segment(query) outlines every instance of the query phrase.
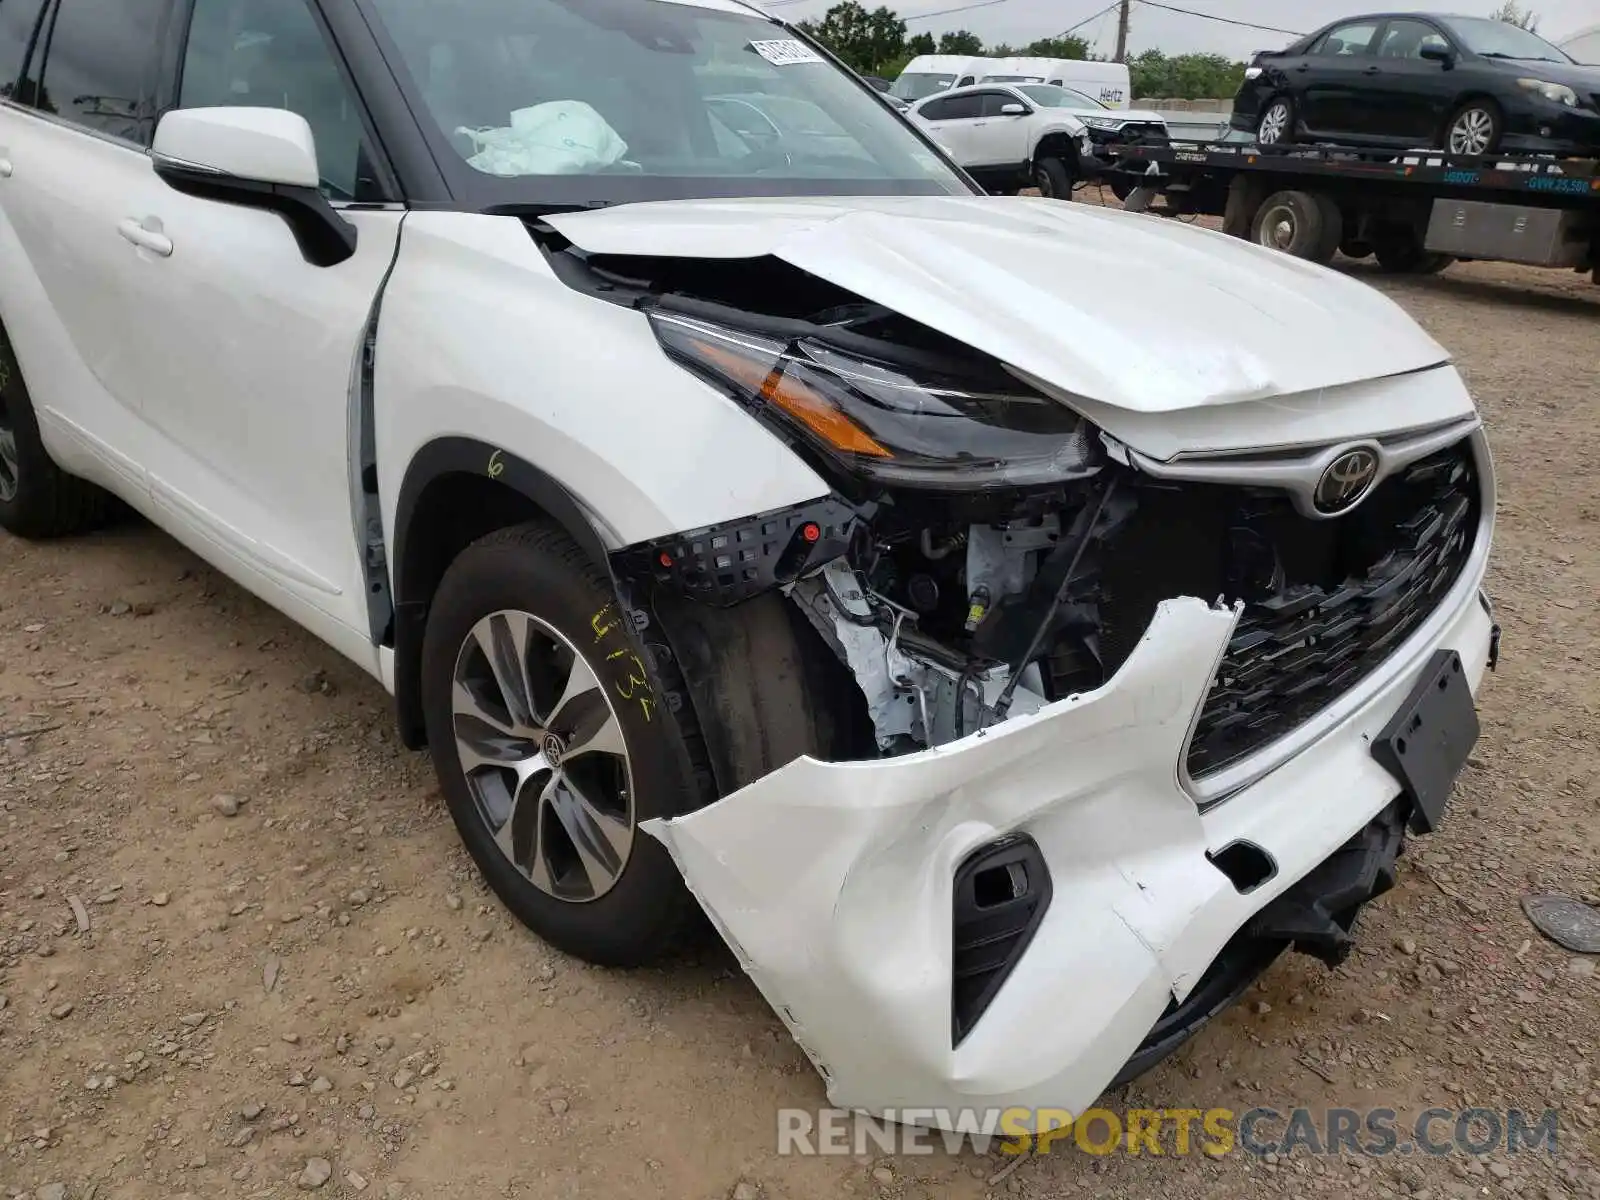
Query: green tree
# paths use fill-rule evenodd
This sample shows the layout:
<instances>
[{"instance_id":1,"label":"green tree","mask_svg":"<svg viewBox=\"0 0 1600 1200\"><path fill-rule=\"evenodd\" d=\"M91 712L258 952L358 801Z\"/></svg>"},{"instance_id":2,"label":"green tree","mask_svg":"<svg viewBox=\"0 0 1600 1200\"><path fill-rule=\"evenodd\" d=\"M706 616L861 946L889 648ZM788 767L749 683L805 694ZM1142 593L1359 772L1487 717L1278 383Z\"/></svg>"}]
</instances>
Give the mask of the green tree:
<instances>
[{"instance_id":1,"label":"green tree","mask_svg":"<svg viewBox=\"0 0 1600 1200\"><path fill-rule=\"evenodd\" d=\"M1029 44L1022 52L1024 56L1073 60L1087 60L1089 56L1089 44L1085 39L1071 35L1039 39Z\"/></svg>"},{"instance_id":2,"label":"green tree","mask_svg":"<svg viewBox=\"0 0 1600 1200\"><path fill-rule=\"evenodd\" d=\"M849 66L863 74L876 73L879 67L903 58L906 51L906 25L890 8L882 6L870 12L854 0L845 0L827 10L820 23L802 22L801 27L828 47Z\"/></svg>"},{"instance_id":3,"label":"green tree","mask_svg":"<svg viewBox=\"0 0 1600 1200\"><path fill-rule=\"evenodd\" d=\"M1488 15L1493 19L1515 25L1530 32L1537 31L1539 16L1532 10L1524 10L1513 0L1507 0L1498 9Z\"/></svg>"},{"instance_id":4,"label":"green tree","mask_svg":"<svg viewBox=\"0 0 1600 1200\"><path fill-rule=\"evenodd\" d=\"M967 30L959 30L941 34L938 43L938 53L948 55L957 55L978 56L983 54L983 43L979 36Z\"/></svg>"},{"instance_id":5,"label":"green tree","mask_svg":"<svg viewBox=\"0 0 1600 1200\"><path fill-rule=\"evenodd\" d=\"M937 52L936 42L933 34L924 32L911 37L907 43L906 49L909 54L914 56L921 55L930 55Z\"/></svg>"},{"instance_id":6,"label":"green tree","mask_svg":"<svg viewBox=\"0 0 1600 1200\"><path fill-rule=\"evenodd\" d=\"M1230 97L1236 94L1243 79L1245 64L1228 61L1224 56L1213 54L1188 54L1169 57L1158 49L1151 49L1134 56L1128 64L1135 97L1193 99Z\"/></svg>"}]
</instances>

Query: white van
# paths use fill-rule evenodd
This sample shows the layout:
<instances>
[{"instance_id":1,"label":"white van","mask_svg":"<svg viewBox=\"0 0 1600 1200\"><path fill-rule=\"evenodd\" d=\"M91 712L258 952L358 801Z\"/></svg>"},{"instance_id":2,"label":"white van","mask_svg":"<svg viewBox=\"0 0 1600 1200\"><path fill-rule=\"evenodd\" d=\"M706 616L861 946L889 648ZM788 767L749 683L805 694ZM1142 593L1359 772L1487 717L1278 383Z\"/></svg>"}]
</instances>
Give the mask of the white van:
<instances>
[{"instance_id":1,"label":"white van","mask_svg":"<svg viewBox=\"0 0 1600 1200\"><path fill-rule=\"evenodd\" d=\"M889 89L891 95L911 103L918 101L939 92L976 83L988 71L994 70L1001 60L979 57L944 55L921 55L911 60Z\"/></svg>"},{"instance_id":2,"label":"white van","mask_svg":"<svg viewBox=\"0 0 1600 1200\"><path fill-rule=\"evenodd\" d=\"M1127 109L1131 106L1132 92L1129 68L1123 63L1047 58L1015 57L991 60L993 64L978 82L1031 83L1049 83L1085 94L1111 109Z\"/></svg>"}]
</instances>

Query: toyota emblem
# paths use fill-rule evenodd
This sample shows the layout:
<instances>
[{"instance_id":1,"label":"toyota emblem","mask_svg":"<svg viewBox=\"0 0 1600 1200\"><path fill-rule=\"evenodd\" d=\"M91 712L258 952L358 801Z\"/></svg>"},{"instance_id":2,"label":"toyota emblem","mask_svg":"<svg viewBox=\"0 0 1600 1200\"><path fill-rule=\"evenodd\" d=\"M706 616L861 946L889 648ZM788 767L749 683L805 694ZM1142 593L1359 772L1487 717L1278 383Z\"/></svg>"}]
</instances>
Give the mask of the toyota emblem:
<instances>
[{"instance_id":1,"label":"toyota emblem","mask_svg":"<svg viewBox=\"0 0 1600 1200\"><path fill-rule=\"evenodd\" d=\"M1372 449L1356 448L1339 455L1326 468L1319 479L1314 492L1314 503L1319 514L1334 515L1350 510L1370 492L1377 478L1379 465L1378 455Z\"/></svg>"}]
</instances>

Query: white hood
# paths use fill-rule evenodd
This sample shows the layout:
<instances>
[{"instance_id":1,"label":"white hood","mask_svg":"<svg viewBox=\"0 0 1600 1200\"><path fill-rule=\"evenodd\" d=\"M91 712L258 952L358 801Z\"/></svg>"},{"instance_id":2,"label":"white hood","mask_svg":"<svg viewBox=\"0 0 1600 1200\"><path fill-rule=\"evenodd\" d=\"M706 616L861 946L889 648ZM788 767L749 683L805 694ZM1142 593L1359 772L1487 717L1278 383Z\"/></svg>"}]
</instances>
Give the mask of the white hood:
<instances>
[{"instance_id":1,"label":"white hood","mask_svg":"<svg viewBox=\"0 0 1600 1200\"><path fill-rule=\"evenodd\" d=\"M1039 198L934 197L930 198L754 199L661 202L550 216L547 222L584 251L605 254L719 258L773 256L957 339L1063 392L1136 413L1156 413L1306 393L1446 363L1449 355L1392 300L1361 282L1284 254L1173 220Z\"/></svg>"}]
</instances>

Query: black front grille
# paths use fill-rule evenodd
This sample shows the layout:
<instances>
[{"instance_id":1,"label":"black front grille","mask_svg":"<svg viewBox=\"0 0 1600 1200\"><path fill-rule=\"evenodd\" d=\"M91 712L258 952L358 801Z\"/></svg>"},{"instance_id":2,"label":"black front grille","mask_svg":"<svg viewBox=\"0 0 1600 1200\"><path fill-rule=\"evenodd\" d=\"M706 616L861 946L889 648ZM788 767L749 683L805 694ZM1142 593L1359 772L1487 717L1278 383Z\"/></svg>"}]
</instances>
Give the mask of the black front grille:
<instances>
[{"instance_id":1,"label":"black front grille","mask_svg":"<svg viewBox=\"0 0 1600 1200\"><path fill-rule=\"evenodd\" d=\"M1271 595L1248 603L1205 703L1188 754L1188 769L1194 778L1221 769L1293 731L1372 673L1438 606L1459 577L1471 553L1479 522L1480 490L1469 447L1464 444L1421 461L1386 482L1363 507L1344 520L1320 523L1350 534L1343 551L1353 569L1336 582L1286 583Z\"/></svg>"},{"instance_id":2,"label":"black front grille","mask_svg":"<svg viewBox=\"0 0 1600 1200\"><path fill-rule=\"evenodd\" d=\"M1097 687L1111 677L1140 643L1160 602L1178 596L1245 601L1244 610L1201 713L1186 762L1195 779L1221 769L1295 730L1376 669L1436 608L1466 565L1479 524L1480 490L1469 443L1463 441L1386 479L1365 502L1344 517L1321 521L1304 518L1282 491L1207 484L1138 482L1130 488L1137 510L1108 540L1076 596L1084 619L1064 630L1045 661L1047 690L1052 699Z\"/></svg>"}]
</instances>

